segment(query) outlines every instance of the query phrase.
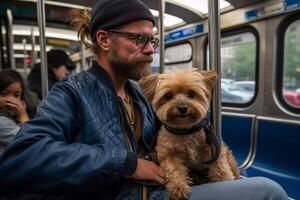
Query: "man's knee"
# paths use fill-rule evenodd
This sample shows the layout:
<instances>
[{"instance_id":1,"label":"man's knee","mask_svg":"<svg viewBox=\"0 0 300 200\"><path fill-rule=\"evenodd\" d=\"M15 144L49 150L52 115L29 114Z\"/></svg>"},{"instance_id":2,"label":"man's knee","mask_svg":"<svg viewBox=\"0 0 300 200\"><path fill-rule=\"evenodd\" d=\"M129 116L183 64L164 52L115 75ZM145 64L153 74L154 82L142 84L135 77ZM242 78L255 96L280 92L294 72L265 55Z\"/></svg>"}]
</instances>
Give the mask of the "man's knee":
<instances>
[{"instance_id":1,"label":"man's knee","mask_svg":"<svg viewBox=\"0 0 300 200\"><path fill-rule=\"evenodd\" d=\"M256 177L254 178L253 178L257 188L259 188L260 189L256 191L259 193L263 196L265 196L266 197L262 199L275 200L288 200L288 197L286 193L280 185L274 181L270 179L263 177Z\"/></svg>"}]
</instances>

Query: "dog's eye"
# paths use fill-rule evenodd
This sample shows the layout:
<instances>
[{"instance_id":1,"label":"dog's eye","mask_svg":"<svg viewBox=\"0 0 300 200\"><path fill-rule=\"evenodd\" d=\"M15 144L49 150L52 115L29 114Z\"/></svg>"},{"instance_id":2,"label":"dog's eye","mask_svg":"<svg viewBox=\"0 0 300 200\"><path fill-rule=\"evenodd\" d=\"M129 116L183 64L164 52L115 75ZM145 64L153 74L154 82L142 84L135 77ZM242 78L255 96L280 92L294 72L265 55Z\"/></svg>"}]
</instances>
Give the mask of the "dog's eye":
<instances>
[{"instance_id":1,"label":"dog's eye","mask_svg":"<svg viewBox=\"0 0 300 200\"><path fill-rule=\"evenodd\" d=\"M188 90L187 97L192 98L194 98L196 95L195 91L191 91L193 90L189 91Z\"/></svg>"},{"instance_id":2,"label":"dog's eye","mask_svg":"<svg viewBox=\"0 0 300 200\"><path fill-rule=\"evenodd\" d=\"M169 99L170 101L173 97L172 93L169 92L164 95L164 99L169 101Z\"/></svg>"}]
</instances>

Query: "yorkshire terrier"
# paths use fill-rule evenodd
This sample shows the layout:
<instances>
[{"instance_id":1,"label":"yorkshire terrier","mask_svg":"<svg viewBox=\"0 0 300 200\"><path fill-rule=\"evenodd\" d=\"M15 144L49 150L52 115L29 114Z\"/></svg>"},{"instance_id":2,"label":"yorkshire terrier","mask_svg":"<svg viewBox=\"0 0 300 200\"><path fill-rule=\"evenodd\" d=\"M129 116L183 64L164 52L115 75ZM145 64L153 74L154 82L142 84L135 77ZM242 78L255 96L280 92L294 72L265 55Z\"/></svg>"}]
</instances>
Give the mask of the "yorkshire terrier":
<instances>
[{"instance_id":1,"label":"yorkshire terrier","mask_svg":"<svg viewBox=\"0 0 300 200\"><path fill-rule=\"evenodd\" d=\"M142 78L139 82L146 96L152 104L155 112L162 123L162 127L158 135L156 149L158 161L165 174L166 182L166 188L171 199L178 200L187 199L191 191L191 185L212 182L239 179L240 173L232 153L224 143L218 143L219 147L218 153L213 147L205 129L205 119L208 111L211 98L212 89L217 78L217 74L213 71L185 70L178 70L167 73L156 75L155 74ZM214 160L210 158L217 154Z\"/></svg>"}]
</instances>

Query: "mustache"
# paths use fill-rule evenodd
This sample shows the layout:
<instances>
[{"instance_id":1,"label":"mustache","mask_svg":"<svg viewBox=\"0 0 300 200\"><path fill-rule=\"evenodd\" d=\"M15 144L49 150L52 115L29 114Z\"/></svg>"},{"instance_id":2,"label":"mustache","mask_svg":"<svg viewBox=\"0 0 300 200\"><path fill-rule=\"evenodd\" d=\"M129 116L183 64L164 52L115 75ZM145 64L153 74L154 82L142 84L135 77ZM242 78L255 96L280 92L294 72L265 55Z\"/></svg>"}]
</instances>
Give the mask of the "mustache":
<instances>
[{"instance_id":1,"label":"mustache","mask_svg":"<svg viewBox=\"0 0 300 200\"><path fill-rule=\"evenodd\" d=\"M136 63L151 63L153 60L152 56L148 57L146 57L136 60Z\"/></svg>"}]
</instances>

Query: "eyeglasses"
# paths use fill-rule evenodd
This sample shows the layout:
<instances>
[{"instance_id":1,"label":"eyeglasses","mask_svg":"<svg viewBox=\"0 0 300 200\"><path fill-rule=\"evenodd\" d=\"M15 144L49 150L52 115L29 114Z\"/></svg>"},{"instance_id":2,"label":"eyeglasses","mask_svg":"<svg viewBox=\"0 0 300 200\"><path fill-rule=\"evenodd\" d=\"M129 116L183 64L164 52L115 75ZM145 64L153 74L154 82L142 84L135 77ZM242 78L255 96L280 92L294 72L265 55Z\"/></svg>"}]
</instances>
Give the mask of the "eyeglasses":
<instances>
[{"instance_id":1,"label":"eyeglasses","mask_svg":"<svg viewBox=\"0 0 300 200\"><path fill-rule=\"evenodd\" d=\"M152 46L154 49L158 46L159 42L159 39L157 38L151 37L141 34L136 33L128 32L113 30L108 30L108 32L119 34L126 37L130 39L136 40L136 45L141 48L144 49L149 42L150 42Z\"/></svg>"}]
</instances>

